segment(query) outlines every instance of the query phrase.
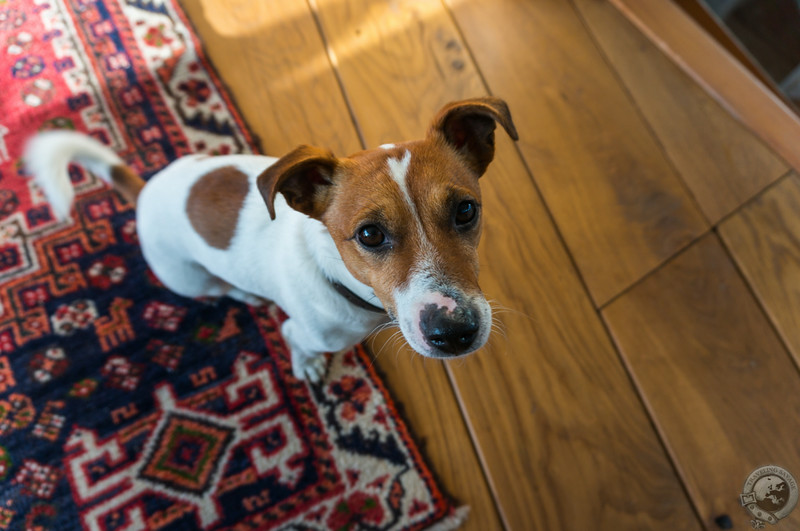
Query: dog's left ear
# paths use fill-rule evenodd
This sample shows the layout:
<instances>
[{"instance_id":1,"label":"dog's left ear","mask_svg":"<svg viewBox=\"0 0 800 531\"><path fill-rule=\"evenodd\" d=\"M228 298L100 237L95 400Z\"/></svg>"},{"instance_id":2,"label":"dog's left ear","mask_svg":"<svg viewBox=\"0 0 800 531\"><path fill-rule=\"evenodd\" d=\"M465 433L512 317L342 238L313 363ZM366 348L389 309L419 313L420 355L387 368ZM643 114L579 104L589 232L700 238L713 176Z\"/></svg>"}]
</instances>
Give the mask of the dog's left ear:
<instances>
[{"instance_id":1,"label":"dog's left ear","mask_svg":"<svg viewBox=\"0 0 800 531\"><path fill-rule=\"evenodd\" d=\"M257 179L257 186L267 206L271 219L275 219L274 199L277 193L282 193L289 206L315 219L320 219L327 208L330 198L335 170L339 161L330 151L316 147L304 145L297 148L280 159L260 174Z\"/></svg>"},{"instance_id":2,"label":"dog's left ear","mask_svg":"<svg viewBox=\"0 0 800 531\"><path fill-rule=\"evenodd\" d=\"M494 134L496 123L500 123L513 140L518 140L518 135L506 103L501 99L493 97L484 97L452 102L441 109L433 120L429 129L428 135L442 135L446 141L462 154L466 162L478 176L483 175L494 156L495 143Z\"/></svg>"}]
</instances>

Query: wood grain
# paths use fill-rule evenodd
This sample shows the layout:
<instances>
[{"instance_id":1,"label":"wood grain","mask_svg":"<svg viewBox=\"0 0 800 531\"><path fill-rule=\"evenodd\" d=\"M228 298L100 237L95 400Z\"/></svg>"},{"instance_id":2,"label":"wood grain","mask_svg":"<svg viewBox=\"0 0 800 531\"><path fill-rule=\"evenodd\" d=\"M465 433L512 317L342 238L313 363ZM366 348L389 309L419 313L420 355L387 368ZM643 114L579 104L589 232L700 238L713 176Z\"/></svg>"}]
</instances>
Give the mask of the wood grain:
<instances>
[{"instance_id":1,"label":"wood grain","mask_svg":"<svg viewBox=\"0 0 800 531\"><path fill-rule=\"evenodd\" d=\"M800 135L800 118L764 86L745 68L707 34L677 6L670 1L656 0L609 0L616 6L706 90L722 104L724 108L754 132L795 170L800 171L800 144L796 140Z\"/></svg>"},{"instance_id":2,"label":"wood grain","mask_svg":"<svg viewBox=\"0 0 800 531\"><path fill-rule=\"evenodd\" d=\"M603 313L638 386L675 461L691 496L708 528L715 528L714 519L723 514L729 515L737 528L746 528L750 519L739 504L738 497L747 476L761 465L775 464L792 471L800 471L800 447L796 444L800 429L800 377L788 354L714 234L706 237L607 307ZM800 513L796 512L780 525L790 529L800 527Z\"/></svg>"},{"instance_id":3,"label":"wood grain","mask_svg":"<svg viewBox=\"0 0 800 531\"><path fill-rule=\"evenodd\" d=\"M506 334L495 334L488 349L448 366L508 529L695 529L699 525L666 456L578 278L513 144L499 132L497 157L482 182L486 219L480 252L482 267L481 283L488 295L514 310L500 313ZM341 78L368 145L421 136L438 107L452 100L486 93L478 73L448 13L431 2L413 1L386 3L352 0L316 0L323 31L335 54ZM517 125L525 114L524 103L511 108ZM429 369L432 364L416 362Z\"/></svg>"},{"instance_id":4,"label":"wood grain","mask_svg":"<svg viewBox=\"0 0 800 531\"><path fill-rule=\"evenodd\" d=\"M796 173L787 177L723 223L719 229L721 236L783 339L793 354L796 363L800 368L800 179Z\"/></svg>"},{"instance_id":5,"label":"wood grain","mask_svg":"<svg viewBox=\"0 0 800 531\"><path fill-rule=\"evenodd\" d=\"M717 42L723 47L739 62L744 66L762 83L784 102L788 103L785 97L783 97L775 83L753 56L739 41L735 35L703 0L672 0L685 12Z\"/></svg>"},{"instance_id":6,"label":"wood grain","mask_svg":"<svg viewBox=\"0 0 800 531\"><path fill-rule=\"evenodd\" d=\"M234 95L245 117L269 154L280 155L300 143L312 143L328 147L340 155L360 150L361 146L312 15L305 2L193 0L185 0L182 4L195 26L208 51L210 58ZM406 360L396 361L390 345L376 362L395 398L402 406L403 412L443 488L459 502L472 506L471 515L463 529L476 531L501 528L496 509L444 368L437 364L410 363Z\"/></svg>"},{"instance_id":7,"label":"wood grain","mask_svg":"<svg viewBox=\"0 0 800 531\"><path fill-rule=\"evenodd\" d=\"M700 87L684 73L607 1L589 0L573 0L590 30L629 91L683 179L690 189L707 219L714 224L787 172L788 166L748 130L725 111Z\"/></svg>"},{"instance_id":8,"label":"wood grain","mask_svg":"<svg viewBox=\"0 0 800 531\"><path fill-rule=\"evenodd\" d=\"M375 362L392 397L399 404L403 417L409 422L410 430L432 468L443 489L459 503L470 507L469 517L459 530L469 531L500 530L504 527L497 507L458 404L454 399L454 392L442 362L423 358L410 349L402 339L391 337L394 331L388 331L368 340L367 344L375 357Z\"/></svg>"},{"instance_id":9,"label":"wood grain","mask_svg":"<svg viewBox=\"0 0 800 531\"><path fill-rule=\"evenodd\" d=\"M452 1L453 13L491 90L507 99L514 110L521 139L519 146L594 299L599 307L643 276L704 231L706 223L647 126L599 52L570 3L557 0L522 2L511 0Z\"/></svg>"},{"instance_id":10,"label":"wood grain","mask_svg":"<svg viewBox=\"0 0 800 531\"><path fill-rule=\"evenodd\" d=\"M266 153L279 156L301 143L325 146L339 154L359 147L358 140L319 33L306 5L299 2L288 3L271 0L255 2L247 0L188 0L181 3L195 27L214 65L232 92L249 125L260 139Z\"/></svg>"}]
</instances>

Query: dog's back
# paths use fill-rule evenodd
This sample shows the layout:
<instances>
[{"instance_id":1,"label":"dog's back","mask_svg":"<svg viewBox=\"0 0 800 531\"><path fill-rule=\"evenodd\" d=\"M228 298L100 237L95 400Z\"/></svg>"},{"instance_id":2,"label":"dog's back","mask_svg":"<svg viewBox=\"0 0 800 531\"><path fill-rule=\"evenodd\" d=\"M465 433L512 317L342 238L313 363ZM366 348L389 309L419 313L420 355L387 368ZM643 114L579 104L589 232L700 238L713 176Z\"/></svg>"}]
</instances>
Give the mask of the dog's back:
<instances>
[{"instance_id":1,"label":"dog's back","mask_svg":"<svg viewBox=\"0 0 800 531\"><path fill-rule=\"evenodd\" d=\"M28 141L24 157L28 171L44 192L59 220L68 218L76 195L68 174L68 164L74 163L87 169L110 184L137 208L137 230L143 254L158 278L173 291L189 297L223 295L235 288L244 292L260 291L253 284L266 274L273 277L281 272L265 271L276 261L254 263L263 254L249 244L236 244L237 240L265 242L275 253L280 253L281 243L292 231L290 227L302 215L287 207L281 198L276 205L281 212L279 219L272 220L256 183L257 176L278 159L257 155L233 155L219 157L197 154L181 157L157 173L146 183L111 149L90 136L72 131L59 130L40 133ZM220 278L226 278L228 282L217 284Z\"/></svg>"}]
</instances>

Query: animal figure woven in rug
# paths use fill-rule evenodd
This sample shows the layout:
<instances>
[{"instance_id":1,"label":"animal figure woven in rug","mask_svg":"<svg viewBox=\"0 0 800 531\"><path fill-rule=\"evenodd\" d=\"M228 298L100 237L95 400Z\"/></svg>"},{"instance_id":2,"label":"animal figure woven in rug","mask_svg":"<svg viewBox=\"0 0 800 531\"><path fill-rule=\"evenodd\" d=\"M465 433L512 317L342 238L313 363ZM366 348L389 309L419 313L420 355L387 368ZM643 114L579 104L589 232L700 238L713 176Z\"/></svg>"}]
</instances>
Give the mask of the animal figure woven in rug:
<instances>
[{"instance_id":1,"label":"animal figure woven in rug","mask_svg":"<svg viewBox=\"0 0 800 531\"><path fill-rule=\"evenodd\" d=\"M80 195L71 221L57 222L38 189L25 176L19 158L24 140L38 129L68 128L86 132L114 148L137 172L148 176L175 157L195 151L219 154L249 151L250 137L201 54L181 12L167 0L13 0L0 3L0 243L0 530L311 529L409 529L454 527L464 514L453 510L433 480L361 348L335 358L326 382L311 387L292 378L288 354L277 327L283 317L277 307L250 308L229 300L195 301L178 297L164 289L146 267L137 244L134 211L95 177L74 167L70 175Z\"/></svg>"}]
</instances>

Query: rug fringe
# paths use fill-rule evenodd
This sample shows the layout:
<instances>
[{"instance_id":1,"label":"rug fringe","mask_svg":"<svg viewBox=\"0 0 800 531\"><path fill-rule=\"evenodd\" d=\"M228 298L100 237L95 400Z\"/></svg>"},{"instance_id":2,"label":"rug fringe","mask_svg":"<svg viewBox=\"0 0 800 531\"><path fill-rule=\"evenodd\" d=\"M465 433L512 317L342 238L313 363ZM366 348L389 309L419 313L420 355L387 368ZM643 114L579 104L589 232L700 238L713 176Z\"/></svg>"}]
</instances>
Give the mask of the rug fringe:
<instances>
[{"instance_id":1,"label":"rug fringe","mask_svg":"<svg viewBox=\"0 0 800 531\"><path fill-rule=\"evenodd\" d=\"M465 522L469 514L470 510L470 506L462 506L455 509L451 514L451 515L439 521L427 529L427 531L452 531L462 526Z\"/></svg>"}]
</instances>

